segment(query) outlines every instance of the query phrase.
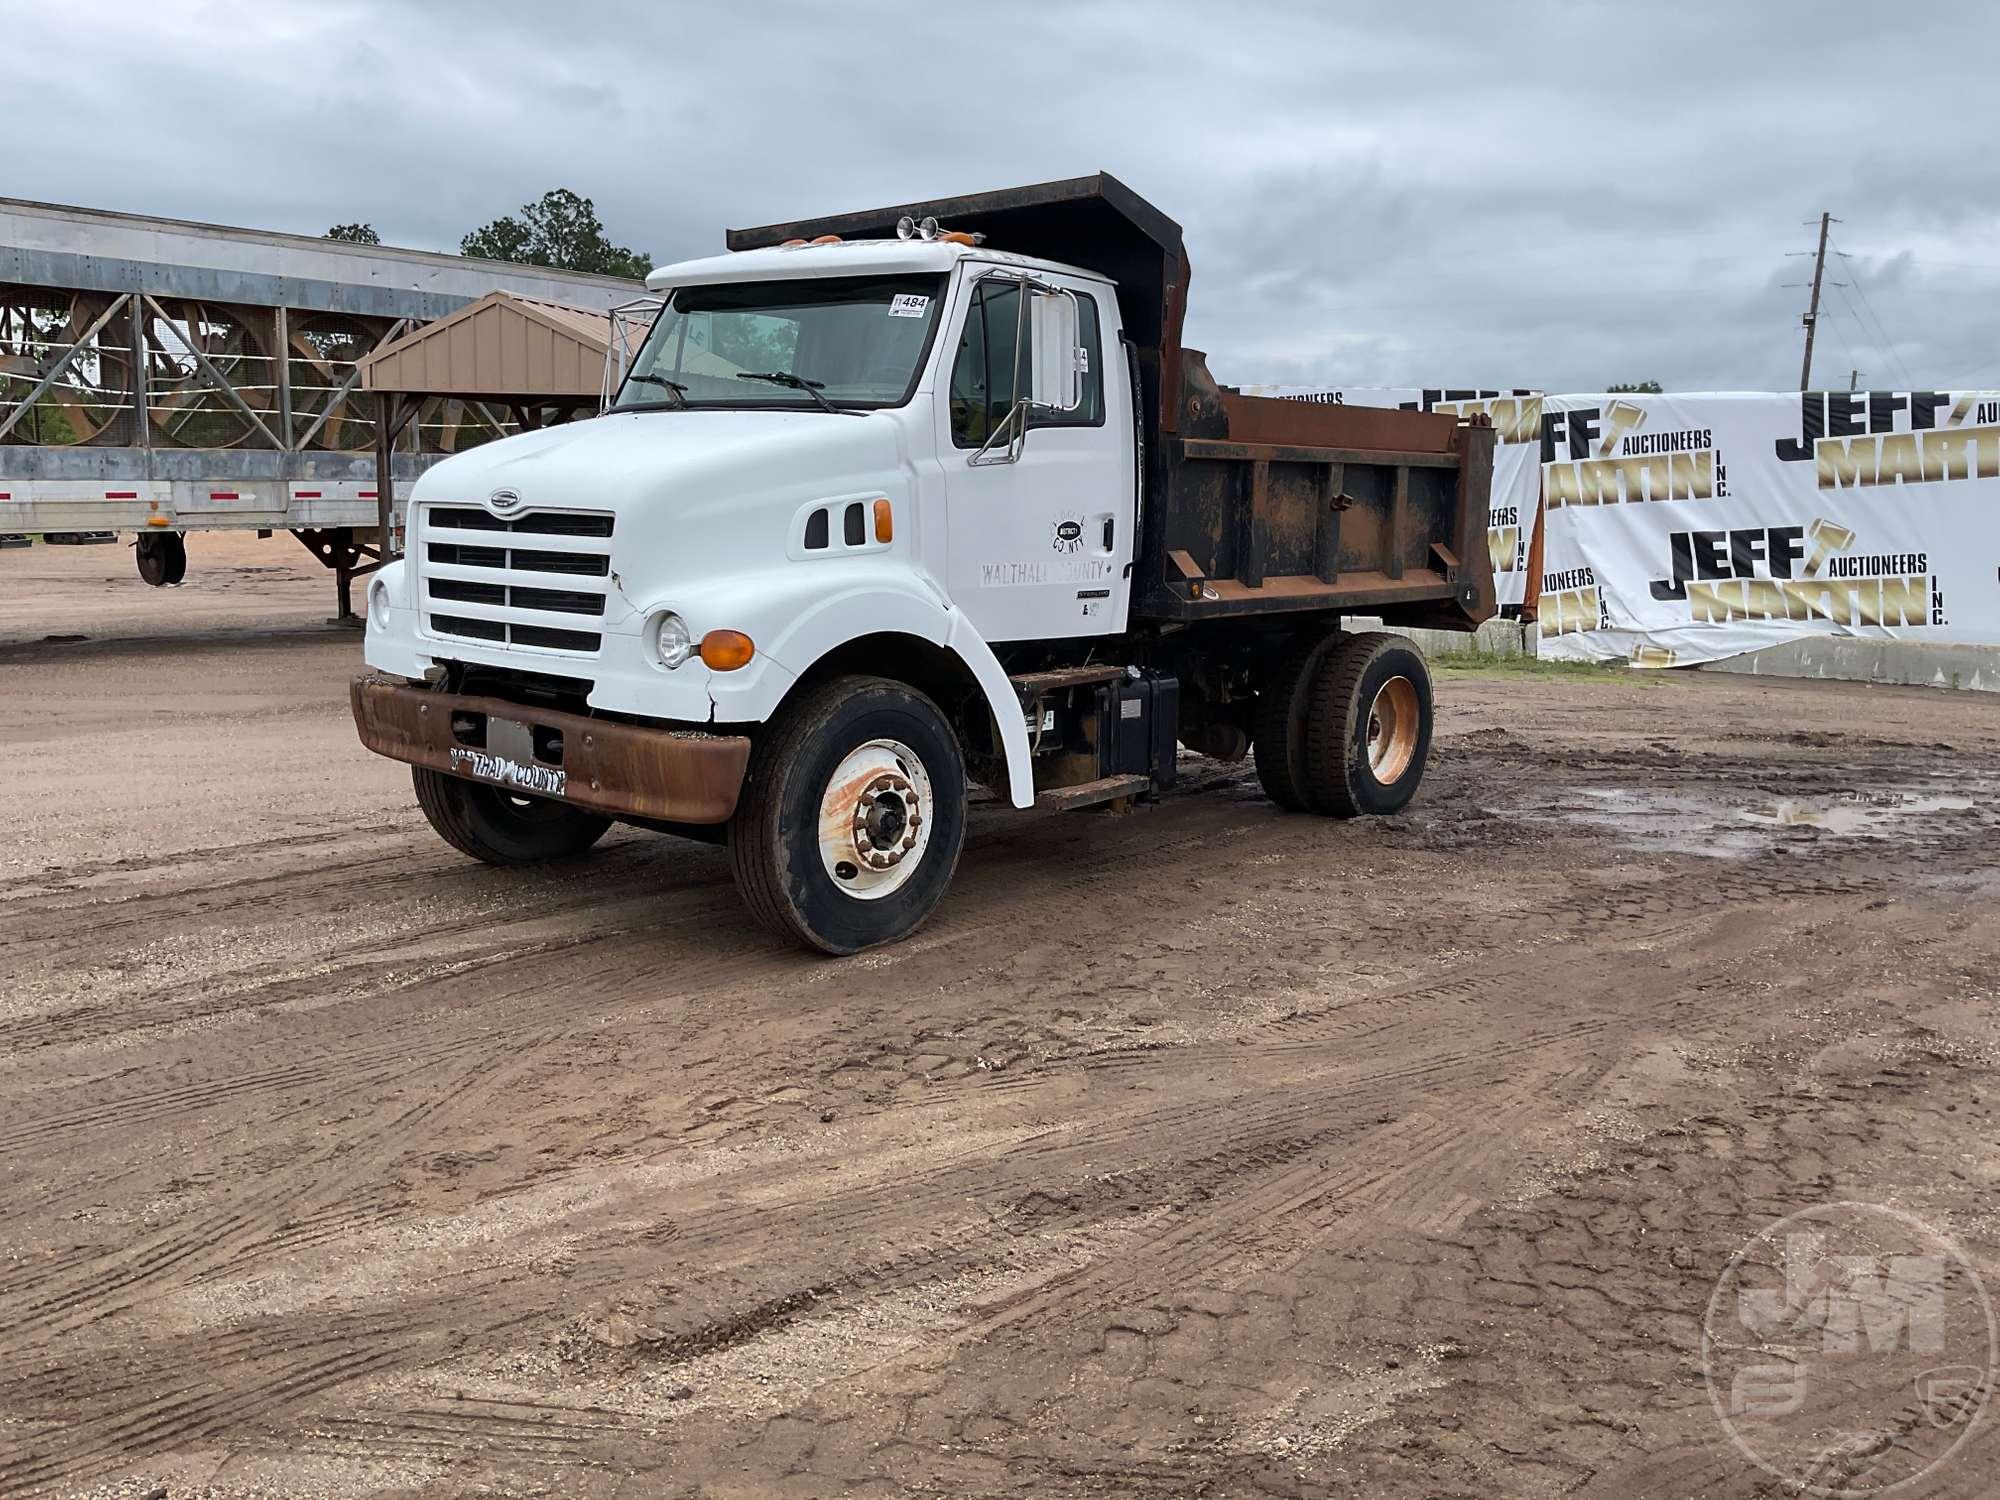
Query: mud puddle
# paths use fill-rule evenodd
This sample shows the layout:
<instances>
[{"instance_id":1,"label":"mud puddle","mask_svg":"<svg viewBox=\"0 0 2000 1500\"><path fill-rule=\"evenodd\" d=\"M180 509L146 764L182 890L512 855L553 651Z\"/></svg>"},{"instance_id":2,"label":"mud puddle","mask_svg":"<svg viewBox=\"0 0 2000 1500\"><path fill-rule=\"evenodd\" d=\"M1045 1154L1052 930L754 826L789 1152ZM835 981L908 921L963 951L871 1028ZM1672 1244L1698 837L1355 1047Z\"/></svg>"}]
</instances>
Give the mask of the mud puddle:
<instances>
[{"instance_id":1,"label":"mud puddle","mask_svg":"<svg viewBox=\"0 0 2000 1500\"><path fill-rule=\"evenodd\" d=\"M1542 820L1606 829L1628 845L1720 858L1750 858L1798 837L1887 838L1909 841L1967 829L1973 819L1983 823L1994 799L1908 787L1807 797L1735 799L1688 791L1666 792L1637 788L1574 788L1575 804L1533 817Z\"/></svg>"}]
</instances>

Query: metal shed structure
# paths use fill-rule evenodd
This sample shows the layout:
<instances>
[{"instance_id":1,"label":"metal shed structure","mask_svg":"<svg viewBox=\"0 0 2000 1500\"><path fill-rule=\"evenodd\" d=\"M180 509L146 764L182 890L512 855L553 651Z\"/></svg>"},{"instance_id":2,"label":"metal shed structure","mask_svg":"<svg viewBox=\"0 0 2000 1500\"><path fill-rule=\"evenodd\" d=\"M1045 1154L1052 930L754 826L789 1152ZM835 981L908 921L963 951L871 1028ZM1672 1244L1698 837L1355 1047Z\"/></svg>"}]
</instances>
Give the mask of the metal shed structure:
<instances>
[{"instance_id":1,"label":"metal shed structure","mask_svg":"<svg viewBox=\"0 0 2000 1500\"><path fill-rule=\"evenodd\" d=\"M452 314L497 288L566 308L610 309L644 294L638 282L534 266L0 197L0 533L123 532L140 536L140 572L151 582L175 582L185 568L184 533L220 529L291 530L328 566L353 565L377 524L376 398L361 388L361 360L421 325ZM405 486L438 458L516 429L505 408L439 397L406 423L394 462Z\"/></svg>"},{"instance_id":2,"label":"metal shed structure","mask_svg":"<svg viewBox=\"0 0 2000 1500\"><path fill-rule=\"evenodd\" d=\"M358 364L389 343L498 289L552 305L603 312L644 294L639 283L542 267L0 198L0 502L0 512L31 505L34 514L0 514L30 530L94 526L136 531L159 513L180 529L298 523L313 526L365 525L372 498L373 403L361 393ZM432 460L505 429L492 412L439 402L422 420L422 443L404 445L399 469L406 482Z\"/></svg>"},{"instance_id":3,"label":"metal shed structure","mask_svg":"<svg viewBox=\"0 0 2000 1500\"><path fill-rule=\"evenodd\" d=\"M384 555L395 554L395 448L397 440L424 403L441 397L506 408L522 429L537 428L598 411L605 397L612 350L624 351L614 315L498 290L447 316L384 344L360 362L361 388L381 398L383 419L376 427L376 497L380 534L389 539Z\"/></svg>"}]
</instances>

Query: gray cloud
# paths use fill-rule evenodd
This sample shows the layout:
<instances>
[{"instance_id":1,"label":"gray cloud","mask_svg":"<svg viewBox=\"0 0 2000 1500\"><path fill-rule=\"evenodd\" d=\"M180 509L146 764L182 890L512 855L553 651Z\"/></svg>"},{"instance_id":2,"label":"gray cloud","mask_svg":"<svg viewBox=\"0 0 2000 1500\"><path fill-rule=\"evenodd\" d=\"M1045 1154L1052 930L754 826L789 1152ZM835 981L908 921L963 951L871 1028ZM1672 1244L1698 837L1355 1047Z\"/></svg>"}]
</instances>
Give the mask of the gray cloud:
<instances>
[{"instance_id":1,"label":"gray cloud","mask_svg":"<svg viewBox=\"0 0 2000 1500\"><path fill-rule=\"evenodd\" d=\"M2000 11L1775 3L1350 6L1103 2L992 11L879 4L686 5L365 0L56 7L5 0L0 15L14 57L64 60L0 83L11 120L37 120L38 149L10 153L4 191L21 196L315 233L337 220L370 219L391 242L450 250L464 231L560 184L593 196L614 237L668 259L714 251L726 226L1110 169L1184 223L1195 268L1188 336L1224 380L1586 387L1651 376L1675 388L1784 388L1796 382L1805 275L1810 219L1825 206L1843 221L1816 367L1820 381L1937 386L2000 381L1995 325L2000 171L1984 137Z\"/></svg>"}]
</instances>

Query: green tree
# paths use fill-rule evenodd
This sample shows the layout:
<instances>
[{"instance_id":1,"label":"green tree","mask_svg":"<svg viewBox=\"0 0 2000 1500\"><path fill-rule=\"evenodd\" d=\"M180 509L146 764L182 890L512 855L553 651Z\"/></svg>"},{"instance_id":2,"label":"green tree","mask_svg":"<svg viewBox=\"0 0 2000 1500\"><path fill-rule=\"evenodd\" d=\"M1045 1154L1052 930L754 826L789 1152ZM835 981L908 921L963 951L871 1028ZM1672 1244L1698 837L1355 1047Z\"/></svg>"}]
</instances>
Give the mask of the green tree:
<instances>
[{"instance_id":1,"label":"green tree","mask_svg":"<svg viewBox=\"0 0 2000 1500\"><path fill-rule=\"evenodd\" d=\"M323 236L330 240L369 245L381 245L380 236L372 225L364 222L335 224Z\"/></svg>"},{"instance_id":2,"label":"green tree","mask_svg":"<svg viewBox=\"0 0 2000 1500\"><path fill-rule=\"evenodd\" d=\"M1605 387L1606 393L1661 394L1663 388L1657 380L1646 380L1629 384L1611 384Z\"/></svg>"},{"instance_id":3,"label":"green tree","mask_svg":"<svg viewBox=\"0 0 2000 1500\"><path fill-rule=\"evenodd\" d=\"M653 266L647 253L611 244L591 200L568 189L553 189L536 202L523 206L518 216L503 216L464 236L460 252L467 256L643 280Z\"/></svg>"}]
</instances>

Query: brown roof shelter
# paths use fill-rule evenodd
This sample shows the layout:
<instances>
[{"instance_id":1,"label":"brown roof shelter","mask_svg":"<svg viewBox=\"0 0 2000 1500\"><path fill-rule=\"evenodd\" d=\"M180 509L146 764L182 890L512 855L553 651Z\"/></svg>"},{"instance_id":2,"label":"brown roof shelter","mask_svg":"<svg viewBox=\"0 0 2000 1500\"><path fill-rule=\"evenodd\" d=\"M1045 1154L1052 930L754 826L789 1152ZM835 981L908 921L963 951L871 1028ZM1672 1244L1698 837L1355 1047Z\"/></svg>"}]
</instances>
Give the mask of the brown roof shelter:
<instances>
[{"instance_id":1,"label":"brown roof shelter","mask_svg":"<svg viewBox=\"0 0 2000 1500\"><path fill-rule=\"evenodd\" d=\"M362 362L361 388L377 394L381 403L376 430L378 512L384 557L389 555L394 502L391 456L395 442L426 400L441 397L505 405L526 429L597 411L602 401L606 359L614 338L611 316L499 290L379 348Z\"/></svg>"}]
</instances>

